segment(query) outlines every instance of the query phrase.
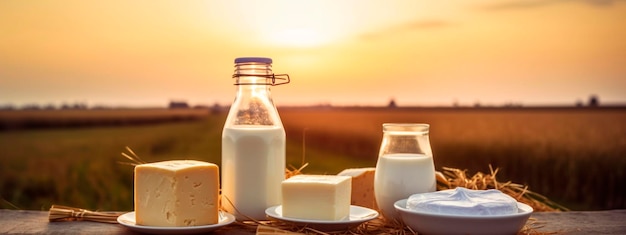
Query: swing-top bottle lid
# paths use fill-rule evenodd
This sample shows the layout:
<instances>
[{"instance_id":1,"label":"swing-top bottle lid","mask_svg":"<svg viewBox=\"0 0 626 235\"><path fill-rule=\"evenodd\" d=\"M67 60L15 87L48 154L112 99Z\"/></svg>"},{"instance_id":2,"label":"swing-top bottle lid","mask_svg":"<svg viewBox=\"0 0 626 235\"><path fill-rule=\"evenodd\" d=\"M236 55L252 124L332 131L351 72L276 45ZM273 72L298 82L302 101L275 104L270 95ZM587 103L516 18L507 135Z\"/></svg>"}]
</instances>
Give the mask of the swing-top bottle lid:
<instances>
[{"instance_id":1,"label":"swing-top bottle lid","mask_svg":"<svg viewBox=\"0 0 626 235\"><path fill-rule=\"evenodd\" d=\"M240 58L236 58L234 62L237 63L261 63L272 64L272 62L273 62L271 58L263 57L238 57Z\"/></svg>"}]
</instances>

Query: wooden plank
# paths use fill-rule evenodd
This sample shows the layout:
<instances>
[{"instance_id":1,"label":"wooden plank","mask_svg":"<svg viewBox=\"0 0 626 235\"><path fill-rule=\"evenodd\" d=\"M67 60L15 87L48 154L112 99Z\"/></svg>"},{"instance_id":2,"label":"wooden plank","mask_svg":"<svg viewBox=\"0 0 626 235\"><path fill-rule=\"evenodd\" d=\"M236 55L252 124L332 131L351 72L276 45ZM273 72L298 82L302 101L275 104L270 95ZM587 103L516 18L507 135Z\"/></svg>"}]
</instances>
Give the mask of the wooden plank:
<instances>
[{"instance_id":1,"label":"wooden plank","mask_svg":"<svg viewBox=\"0 0 626 235\"><path fill-rule=\"evenodd\" d=\"M539 232L556 232L560 234L626 234L626 210L609 210L607 211L582 211L560 212L547 212L533 213L531 219L533 222L532 226ZM0 209L0 234L9 234L13 233L22 234L132 234L138 234L118 224L109 224L85 221L63 222L48 222L48 211L32 211ZM213 234L255 234L255 229L234 224L216 230Z\"/></svg>"},{"instance_id":2,"label":"wooden plank","mask_svg":"<svg viewBox=\"0 0 626 235\"><path fill-rule=\"evenodd\" d=\"M122 234L136 234L118 224L111 224L83 221L61 222L48 222L48 211L9 210L0 210L0 233L37 234Z\"/></svg>"},{"instance_id":3,"label":"wooden plank","mask_svg":"<svg viewBox=\"0 0 626 235\"><path fill-rule=\"evenodd\" d=\"M535 219L538 225L546 225L537 231L548 232L559 232L559 234L626 234L626 210L608 210L606 211L579 211L561 212L539 213L535 213L530 217Z\"/></svg>"},{"instance_id":4,"label":"wooden plank","mask_svg":"<svg viewBox=\"0 0 626 235\"><path fill-rule=\"evenodd\" d=\"M86 221L52 222L48 222L48 211L11 210L5 209L0 209L0 234L89 234L117 234L121 235L136 234L140 234L130 230L123 226L118 224L111 224ZM255 230L236 225L232 225L217 230L212 234L255 234Z\"/></svg>"}]
</instances>

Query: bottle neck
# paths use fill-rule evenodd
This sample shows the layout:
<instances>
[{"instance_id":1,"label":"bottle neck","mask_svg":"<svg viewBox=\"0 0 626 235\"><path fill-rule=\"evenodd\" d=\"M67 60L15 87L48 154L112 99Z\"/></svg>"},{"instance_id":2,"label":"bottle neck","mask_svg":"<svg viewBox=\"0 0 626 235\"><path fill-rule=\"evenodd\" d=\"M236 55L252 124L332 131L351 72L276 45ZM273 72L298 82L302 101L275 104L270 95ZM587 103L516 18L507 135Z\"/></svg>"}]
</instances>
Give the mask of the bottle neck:
<instances>
[{"instance_id":1,"label":"bottle neck","mask_svg":"<svg viewBox=\"0 0 626 235\"><path fill-rule=\"evenodd\" d=\"M273 74L271 68L271 64L254 62L247 62L245 63L236 63L233 77L236 79L235 84L238 88L236 97L228 115L225 127L229 127L237 125L258 126L271 126L282 127L281 121L271 96L270 89Z\"/></svg>"},{"instance_id":2,"label":"bottle neck","mask_svg":"<svg viewBox=\"0 0 626 235\"><path fill-rule=\"evenodd\" d=\"M270 90L270 86L262 83L260 84L256 84L238 85L237 88L236 101L243 102L250 102L250 100L268 100L262 102L268 102L273 104Z\"/></svg>"},{"instance_id":3,"label":"bottle neck","mask_svg":"<svg viewBox=\"0 0 626 235\"><path fill-rule=\"evenodd\" d=\"M379 154L379 156L396 153L411 154L421 154L433 157L429 139L429 124L401 123L385 123L383 126L383 138Z\"/></svg>"},{"instance_id":4,"label":"bottle neck","mask_svg":"<svg viewBox=\"0 0 626 235\"><path fill-rule=\"evenodd\" d=\"M273 75L272 68L271 64L267 63L253 62L247 62L243 63L239 63L235 64L235 68L233 76L236 79L235 84L241 86L255 85L259 85L266 86L272 84L271 77Z\"/></svg>"}]
</instances>

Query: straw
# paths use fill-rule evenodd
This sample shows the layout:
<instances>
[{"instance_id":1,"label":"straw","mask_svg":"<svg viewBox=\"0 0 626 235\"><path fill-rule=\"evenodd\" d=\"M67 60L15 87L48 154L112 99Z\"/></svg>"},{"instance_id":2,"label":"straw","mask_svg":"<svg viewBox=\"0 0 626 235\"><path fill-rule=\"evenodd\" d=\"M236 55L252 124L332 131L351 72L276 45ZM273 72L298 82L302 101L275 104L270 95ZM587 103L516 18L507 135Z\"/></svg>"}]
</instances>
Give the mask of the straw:
<instances>
[{"instance_id":1,"label":"straw","mask_svg":"<svg viewBox=\"0 0 626 235\"><path fill-rule=\"evenodd\" d=\"M470 177L465 170L447 167L443 167L441 172L436 171L437 190L453 189L457 187L463 187L476 190L497 189L521 202L529 205L536 211L568 211L568 209L552 201L540 194L530 191L526 186L509 181L503 182L497 180L496 176L500 169L489 166L489 174L478 172ZM305 226L298 226L292 223L274 220L259 221L242 214L250 221L236 221L235 226L254 231L259 235L282 234L292 235L309 234L325 235L330 234L382 234L397 235L418 234L400 221L385 220L382 216L345 231L324 232ZM83 209L65 206L54 205L50 208L49 221L74 221L83 220L107 223L117 223L117 217L126 212L96 212ZM555 232L539 232L535 229L543 227L532 217L518 234L555 234ZM137 165L146 163L130 148L126 147L127 153L123 152L120 154L131 162L121 162L121 164ZM285 169L285 179L301 174L303 169L309 165L304 163L298 168L291 166ZM229 199L222 195L223 200L219 203L232 203Z\"/></svg>"},{"instance_id":2,"label":"straw","mask_svg":"<svg viewBox=\"0 0 626 235\"><path fill-rule=\"evenodd\" d=\"M467 176L466 171L454 168L444 167L442 172L437 172L437 190L453 189L457 187L464 187L470 189L480 190L493 189L497 189L521 202L529 205L536 211L569 211L569 209L550 200L545 196L529 190L527 186L511 182L512 181L501 182L497 180L496 176L499 170L497 167L494 171L493 167L489 164L490 173L486 174L481 172L476 173L470 177Z\"/></svg>"},{"instance_id":3,"label":"straw","mask_svg":"<svg viewBox=\"0 0 626 235\"><path fill-rule=\"evenodd\" d=\"M48 216L50 222L69 221L91 221L105 223L118 223L117 220L118 217L127 212L96 212L84 209L65 206L57 205L52 205L49 212L49 218Z\"/></svg>"}]
</instances>

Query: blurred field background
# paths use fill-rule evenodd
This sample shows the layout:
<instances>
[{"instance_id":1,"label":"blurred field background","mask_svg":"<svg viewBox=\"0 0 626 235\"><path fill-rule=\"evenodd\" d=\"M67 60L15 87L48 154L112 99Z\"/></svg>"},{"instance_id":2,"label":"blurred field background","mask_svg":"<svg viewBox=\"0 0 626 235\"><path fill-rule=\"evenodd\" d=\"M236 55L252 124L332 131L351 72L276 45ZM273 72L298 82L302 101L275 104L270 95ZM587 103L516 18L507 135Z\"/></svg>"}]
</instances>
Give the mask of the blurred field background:
<instances>
[{"instance_id":1,"label":"blurred field background","mask_svg":"<svg viewBox=\"0 0 626 235\"><path fill-rule=\"evenodd\" d=\"M543 194L573 210L597 210L626 208L626 191L623 186L626 179L626 109L622 108L322 108L280 108L279 111L287 133L287 164L298 168L305 162L310 163L303 172L312 173L335 174L346 168L375 166L382 133L382 122L415 122L431 124L430 138L433 149L436 168L447 167L466 169L471 175L477 171L489 172L488 164L499 169L498 178L528 185L530 190ZM125 110L60 110L0 111L0 208L11 208L47 210L53 203L90 209L131 211L133 207L133 167L122 163L127 161L119 154L128 146L147 162L175 159L193 159L220 163L221 133L227 110L189 109L129 109Z\"/></svg>"}]
</instances>

